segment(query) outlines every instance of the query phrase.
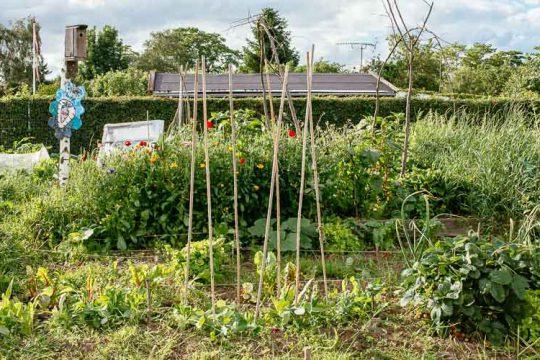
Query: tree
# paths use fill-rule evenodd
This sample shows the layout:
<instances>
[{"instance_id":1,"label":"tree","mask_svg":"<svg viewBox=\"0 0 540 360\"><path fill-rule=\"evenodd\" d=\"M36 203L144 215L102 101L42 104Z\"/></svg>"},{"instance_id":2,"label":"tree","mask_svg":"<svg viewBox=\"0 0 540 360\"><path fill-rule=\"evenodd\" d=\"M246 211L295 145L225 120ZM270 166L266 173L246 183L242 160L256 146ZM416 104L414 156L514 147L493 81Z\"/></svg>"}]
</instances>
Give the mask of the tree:
<instances>
[{"instance_id":1,"label":"tree","mask_svg":"<svg viewBox=\"0 0 540 360\"><path fill-rule=\"evenodd\" d=\"M313 63L313 73L342 73L346 72L345 65L334 62L329 61L321 58ZM293 70L296 72L306 72L306 65L300 65Z\"/></svg>"},{"instance_id":2,"label":"tree","mask_svg":"<svg viewBox=\"0 0 540 360\"><path fill-rule=\"evenodd\" d=\"M5 92L9 93L18 91L22 84L31 85L32 81L32 29L35 19L31 17L27 17L13 22L10 29L0 24L0 87L3 87ZM42 80L48 72L47 67L42 57L40 59L40 76ZM36 31L40 29L39 23L36 22Z\"/></svg>"},{"instance_id":3,"label":"tree","mask_svg":"<svg viewBox=\"0 0 540 360\"><path fill-rule=\"evenodd\" d=\"M147 94L148 77L148 73L134 68L130 68L125 70L111 71L94 78L88 88L90 96L96 97L103 96L142 96Z\"/></svg>"},{"instance_id":4,"label":"tree","mask_svg":"<svg viewBox=\"0 0 540 360\"><path fill-rule=\"evenodd\" d=\"M504 86L503 93L505 96L516 97L535 97L540 95L540 47L535 47L535 52L527 54L521 57L522 63L524 65L518 67L512 74Z\"/></svg>"},{"instance_id":5,"label":"tree","mask_svg":"<svg viewBox=\"0 0 540 360\"><path fill-rule=\"evenodd\" d=\"M273 57L274 52L272 42L275 46L275 50L280 64L290 63L292 67L296 67L299 62L299 56L297 51L291 44L291 40L290 31L287 30L287 21L279 15L278 11L271 8L264 8L259 18L255 24L252 30L253 39L247 39L248 45L243 48L243 57L244 63L241 70L247 72L260 72L261 66L264 67L264 60L271 64L277 63ZM262 53L262 61L261 58L261 51Z\"/></svg>"},{"instance_id":6,"label":"tree","mask_svg":"<svg viewBox=\"0 0 540 360\"><path fill-rule=\"evenodd\" d=\"M499 51L490 44L476 43L471 46L463 50L462 54L460 54L461 60L460 66L451 74L452 82L452 87L455 92L464 93L486 95L499 95L503 90L508 80L517 69L522 66L524 58L522 52L512 51Z\"/></svg>"},{"instance_id":7,"label":"tree","mask_svg":"<svg viewBox=\"0 0 540 360\"><path fill-rule=\"evenodd\" d=\"M441 84L441 54L436 48L433 40L428 40L423 42L419 42L414 49L413 61L414 69L413 88L431 91L439 91ZM408 85L408 58L406 45L402 42L398 36L390 36L388 39L388 45L391 50L397 44L395 51L383 68L384 61L379 58L372 59L367 68L376 73L382 70L381 76L400 88L406 88Z\"/></svg>"},{"instance_id":8,"label":"tree","mask_svg":"<svg viewBox=\"0 0 540 360\"><path fill-rule=\"evenodd\" d=\"M87 32L87 57L81 66L80 73L83 79L89 80L99 75L112 71L127 69L129 65L133 62L136 55L127 44L126 46L119 37L118 30L111 26L105 25L102 30L98 32L95 27Z\"/></svg>"},{"instance_id":9,"label":"tree","mask_svg":"<svg viewBox=\"0 0 540 360\"><path fill-rule=\"evenodd\" d=\"M201 56L205 56L207 69L207 72L224 72L229 63L237 65L240 56L239 52L232 49L227 46L223 37L216 33L208 33L192 27L187 28L181 28L169 29L159 32L152 32L150 39L144 43L144 51L137 63L138 68L144 70L154 70L162 72L177 72L180 66L194 67L195 63Z\"/></svg>"}]
</instances>

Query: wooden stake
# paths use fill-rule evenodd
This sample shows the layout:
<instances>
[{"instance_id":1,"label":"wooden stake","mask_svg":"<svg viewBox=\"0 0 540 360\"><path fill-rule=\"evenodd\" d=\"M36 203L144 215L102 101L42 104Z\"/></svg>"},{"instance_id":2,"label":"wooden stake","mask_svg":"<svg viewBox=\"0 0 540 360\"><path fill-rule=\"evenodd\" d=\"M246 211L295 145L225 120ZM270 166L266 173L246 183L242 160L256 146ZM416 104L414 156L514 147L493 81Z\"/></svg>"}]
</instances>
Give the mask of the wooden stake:
<instances>
[{"instance_id":1,"label":"wooden stake","mask_svg":"<svg viewBox=\"0 0 540 360\"><path fill-rule=\"evenodd\" d=\"M313 69L314 47L312 45L311 60L307 67L310 78L308 82L308 90L307 99L308 97L307 111L309 111L309 117L310 139L312 164L313 176L316 200L317 222L319 237L321 256L321 264L322 268L324 289L326 298L328 297L328 293L325 258L324 247L324 243L325 241L321 210L320 199L319 178L317 164L317 153L315 139L315 135L313 119L312 98L312 85Z\"/></svg>"},{"instance_id":2,"label":"wooden stake","mask_svg":"<svg viewBox=\"0 0 540 360\"><path fill-rule=\"evenodd\" d=\"M151 313L152 303L151 296L150 281L149 279L145 279L145 285L147 293L147 321L149 321L151 317Z\"/></svg>"},{"instance_id":3,"label":"wooden stake","mask_svg":"<svg viewBox=\"0 0 540 360\"><path fill-rule=\"evenodd\" d=\"M276 208L276 246L277 288L276 290L278 297L281 286L281 221L280 212L281 214L280 205L280 192L279 169L279 160L276 165L276 179L275 186ZM270 111L271 121L272 126L276 127L276 122L273 101L271 85L269 73L269 66L266 61L266 77L268 89ZM275 136L281 136L280 132L277 132L277 129L273 129Z\"/></svg>"},{"instance_id":4,"label":"wooden stake","mask_svg":"<svg viewBox=\"0 0 540 360\"><path fill-rule=\"evenodd\" d=\"M185 276L185 283L184 304L187 305L188 296L189 278L190 265L191 245L193 234L193 215L194 197L195 175L196 150L197 138L197 111L198 89L198 78L199 66L198 61L195 65L194 88L194 106L192 124L192 137L191 152L190 185L188 221L188 233L186 261Z\"/></svg>"},{"instance_id":5,"label":"wooden stake","mask_svg":"<svg viewBox=\"0 0 540 360\"><path fill-rule=\"evenodd\" d=\"M303 348L304 356L304 360L311 360L312 358L311 350L310 347L305 347Z\"/></svg>"},{"instance_id":6,"label":"wooden stake","mask_svg":"<svg viewBox=\"0 0 540 360\"><path fill-rule=\"evenodd\" d=\"M209 156L208 133L207 99L206 96L206 68L205 57L203 56L201 61L202 75L202 93L203 101L204 141L205 163L207 198L208 224L209 255L210 276L211 288L212 314L215 319L215 293L214 270L213 247L213 230L212 217L211 194L211 188L210 165Z\"/></svg>"},{"instance_id":7,"label":"wooden stake","mask_svg":"<svg viewBox=\"0 0 540 360\"><path fill-rule=\"evenodd\" d=\"M232 90L232 66L230 63L228 68L229 72L229 98L231 130L232 154L233 185L234 218L234 233L236 248L236 282L237 292L236 297L237 305L240 305L241 293L241 286L240 282L241 270L241 259L240 248L239 227L238 202L237 172L237 164L236 141L236 125L235 120L233 99Z\"/></svg>"},{"instance_id":8,"label":"wooden stake","mask_svg":"<svg viewBox=\"0 0 540 360\"><path fill-rule=\"evenodd\" d=\"M183 117L184 113L183 108L183 102L184 88L183 79L184 81L183 74L183 66L180 66L179 71L179 79L180 77L179 84L179 94L177 111L178 115L178 125L177 130L179 131L182 125L183 121Z\"/></svg>"},{"instance_id":9,"label":"wooden stake","mask_svg":"<svg viewBox=\"0 0 540 360\"><path fill-rule=\"evenodd\" d=\"M275 115L274 111L273 102L272 92L270 79L269 70L269 66L267 60L265 60L266 66L266 81L268 89L269 106L270 110L270 118L272 126L275 126Z\"/></svg>"},{"instance_id":10,"label":"wooden stake","mask_svg":"<svg viewBox=\"0 0 540 360\"><path fill-rule=\"evenodd\" d=\"M279 136L274 136L273 140L273 159L271 177L270 192L269 197L264 239L263 246L263 259L261 264L256 303L255 318L257 318L259 314L260 305L262 294L262 290L264 279L264 274L266 265L266 261L268 249L268 244L270 229L275 183L277 175L277 169L279 144ZM288 76L288 66L286 66L282 89L279 115L276 128L276 133L279 134L280 132L286 94L285 95Z\"/></svg>"},{"instance_id":11,"label":"wooden stake","mask_svg":"<svg viewBox=\"0 0 540 360\"><path fill-rule=\"evenodd\" d=\"M300 252L301 230L302 212L305 181L305 173L306 153L309 117L309 102L306 105L306 113L302 138L302 146L301 169L300 189L299 196L297 217L296 238L296 262L295 285L295 303L297 303L300 284ZM307 77L308 90L311 86L310 81L310 75L308 70ZM307 52L307 64L310 64L310 56Z\"/></svg>"}]
</instances>

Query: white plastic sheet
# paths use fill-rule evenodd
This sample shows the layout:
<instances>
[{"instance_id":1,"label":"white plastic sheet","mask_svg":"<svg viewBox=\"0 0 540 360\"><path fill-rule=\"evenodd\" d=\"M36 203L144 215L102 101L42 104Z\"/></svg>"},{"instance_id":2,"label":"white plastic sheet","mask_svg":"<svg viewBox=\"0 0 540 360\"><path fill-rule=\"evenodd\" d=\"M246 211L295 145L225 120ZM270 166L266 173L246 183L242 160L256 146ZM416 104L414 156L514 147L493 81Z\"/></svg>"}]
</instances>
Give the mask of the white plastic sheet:
<instances>
[{"instance_id":1,"label":"white plastic sheet","mask_svg":"<svg viewBox=\"0 0 540 360\"><path fill-rule=\"evenodd\" d=\"M24 170L31 171L33 167L42 161L49 159L49 155L47 150L44 146L38 151L33 153L21 154L12 154L0 153L0 171L11 170L9 169L18 170Z\"/></svg>"},{"instance_id":2,"label":"white plastic sheet","mask_svg":"<svg viewBox=\"0 0 540 360\"><path fill-rule=\"evenodd\" d=\"M164 120L151 120L149 121L129 122L125 123L107 124L105 125L102 139L102 144L99 155L100 159L109 154L116 148L120 148L124 147L124 142L129 141L134 145L141 141L153 142L157 142L164 132Z\"/></svg>"}]
</instances>

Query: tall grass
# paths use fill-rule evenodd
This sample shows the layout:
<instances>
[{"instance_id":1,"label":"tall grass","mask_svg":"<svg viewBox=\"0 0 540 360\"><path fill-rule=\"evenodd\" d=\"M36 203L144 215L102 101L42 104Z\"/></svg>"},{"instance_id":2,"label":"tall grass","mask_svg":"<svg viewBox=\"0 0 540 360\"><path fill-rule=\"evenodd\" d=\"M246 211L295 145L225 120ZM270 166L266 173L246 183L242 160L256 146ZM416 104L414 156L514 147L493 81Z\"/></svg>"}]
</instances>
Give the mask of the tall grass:
<instances>
[{"instance_id":1,"label":"tall grass","mask_svg":"<svg viewBox=\"0 0 540 360\"><path fill-rule=\"evenodd\" d=\"M532 117L519 109L512 109L504 113L488 114L481 117L468 114L464 112L458 115L449 117L431 113L418 120L413 126L411 140L411 158L422 166L438 169L443 179L455 188L463 189L460 209L466 213L487 217L521 217L524 212L531 211L540 201L540 117Z\"/></svg>"}]
</instances>

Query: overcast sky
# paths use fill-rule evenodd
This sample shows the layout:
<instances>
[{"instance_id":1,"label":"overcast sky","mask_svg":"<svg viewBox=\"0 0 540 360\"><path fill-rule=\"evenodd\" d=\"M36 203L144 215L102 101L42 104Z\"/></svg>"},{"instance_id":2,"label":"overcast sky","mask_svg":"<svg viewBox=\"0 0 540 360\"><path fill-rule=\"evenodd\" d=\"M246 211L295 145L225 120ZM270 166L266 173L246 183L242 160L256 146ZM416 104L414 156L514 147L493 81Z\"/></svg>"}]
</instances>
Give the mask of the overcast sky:
<instances>
[{"instance_id":1,"label":"overcast sky","mask_svg":"<svg viewBox=\"0 0 540 360\"><path fill-rule=\"evenodd\" d=\"M71 24L85 24L99 28L105 25L116 26L124 42L132 46L134 50L140 51L150 32L168 28L194 26L206 31L221 33L231 48L241 49L250 33L248 26L231 28L232 23L251 14L255 14L263 7L275 7L288 20L294 45L303 55L314 42L316 58L322 57L353 67L360 63L360 51L346 46L337 46L338 42L350 41L377 42L377 49L366 51L365 57L369 58L377 54L386 54L385 38L391 30L380 0L211 0L186 1L179 0L0 0L0 23L6 25L12 20L31 15L36 16L42 27L43 54L50 68L55 76L62 65L64 26ZM488 42L501 49L514 49L529 51L540 42L540 0L435 0L435 6L428 26L446 41L470 44L477 42ZM401 0L403 10L409 23L418 24L427 8L421 0Z\"/></svg>"}]
</instances>

